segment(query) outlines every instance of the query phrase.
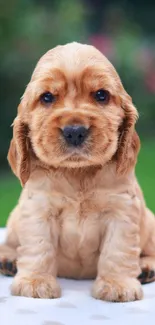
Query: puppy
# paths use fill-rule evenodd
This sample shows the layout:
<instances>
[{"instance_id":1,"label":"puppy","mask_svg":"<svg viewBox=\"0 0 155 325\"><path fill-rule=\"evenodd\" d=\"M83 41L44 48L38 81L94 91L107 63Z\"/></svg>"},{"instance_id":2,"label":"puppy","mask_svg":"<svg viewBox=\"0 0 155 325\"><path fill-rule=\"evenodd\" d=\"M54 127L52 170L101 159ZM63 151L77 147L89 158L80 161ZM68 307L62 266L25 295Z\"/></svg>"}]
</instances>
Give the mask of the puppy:
<instances>
[{"instance_id":1,"label":"puppy","mask_svg":"<svg viewBox=\"0 0 155 325\"><path fill-rule=\"evenodd\" d=\"M139 138L135 130L135 125L138 115L130 97L126 92L117 73L111 63L93 46L72 43L63 46L59 46L47 52L39 61L35 69L18 108L18 112L13 124L13 138L11 142L8 157L9 162L14 173L20 180L23 188L19 202L9 218L7 229L7 236L5 244L0 246L0 258L2 271L12 272L12 263L17 259L17 273L13 281L11 291L13 295L42 298L56 298L61 296L61 289L57 281L57 277L80 279L95 279L92 288L92 296L98 299L110 301L131 301L143 298L141 283L145 274L146 282L154 280L155 260L155 222L153 214L146 208L142 193L135 176L135 167L140 145ZM141 274L140 281L136 278Z\"/></svg>"}]
</instances>

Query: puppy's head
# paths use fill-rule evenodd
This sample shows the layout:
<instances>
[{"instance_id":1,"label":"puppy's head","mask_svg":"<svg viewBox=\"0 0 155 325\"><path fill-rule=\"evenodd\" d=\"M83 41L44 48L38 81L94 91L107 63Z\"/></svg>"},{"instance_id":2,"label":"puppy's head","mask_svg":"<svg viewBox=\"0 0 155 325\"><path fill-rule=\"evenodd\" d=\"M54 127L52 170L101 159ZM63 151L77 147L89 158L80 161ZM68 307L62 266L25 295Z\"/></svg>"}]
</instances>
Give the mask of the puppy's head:
<instances>
[{"instance_id":1,"label":"puppy's head","mask_svg":"<svg viewBox=\"0 0 155 325\"><path fill-rule=\"evenodd\" d=\"M137 112L130 97L125 91L119 77L111 63L94 47L75 43L71 43L64 46L59 46L48 52L41 58L36 67L20 103L18 110L18 114L14 122L13 139L11 143L9 152L8 159L14 172L20 179L23 185L27 181L30 171L31 157L32 153L40 163L44 163L48 167L56 167L77 168L82 167L104 165L112 160L116 162L116 169L118 173L125 173L135 164L139 146L139 139L135 132L134 127L137 117Z\"/></svg>"}]
</instances>

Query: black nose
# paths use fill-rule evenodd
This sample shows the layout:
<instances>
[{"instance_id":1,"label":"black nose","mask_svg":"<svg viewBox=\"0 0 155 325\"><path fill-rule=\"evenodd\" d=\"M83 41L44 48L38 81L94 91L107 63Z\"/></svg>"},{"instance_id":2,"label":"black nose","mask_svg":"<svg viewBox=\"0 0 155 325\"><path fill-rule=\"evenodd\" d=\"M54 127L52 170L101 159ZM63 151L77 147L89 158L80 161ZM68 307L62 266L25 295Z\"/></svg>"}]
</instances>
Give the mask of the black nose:
<instances>
[{"instance_id":1,"label":"black nose","mask_svg":"<svg viewBox=\"0 0 155 325\"><path fill-rule=\"evenodd\" d=\"M87 130L84 126L78 125L72 125L70 126L66 126L63 130L63 135L67 143L74 146L78 146L82 144L84 141L88 133L88 128Z\"/></svg>"}]
</instances>

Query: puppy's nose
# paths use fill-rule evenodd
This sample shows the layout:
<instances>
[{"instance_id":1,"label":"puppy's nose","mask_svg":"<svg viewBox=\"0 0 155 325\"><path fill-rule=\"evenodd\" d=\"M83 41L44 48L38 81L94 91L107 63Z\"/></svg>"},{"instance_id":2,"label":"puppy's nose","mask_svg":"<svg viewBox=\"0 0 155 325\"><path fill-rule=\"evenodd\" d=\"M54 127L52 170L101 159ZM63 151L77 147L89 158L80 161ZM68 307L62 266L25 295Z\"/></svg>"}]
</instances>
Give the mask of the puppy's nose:
<instances>
[{"instance_id":1,"label":"puppy's nose","mask_svg":"<svg viewBox=\"0 0 155 325\"><path fill-rule=\"evenodd\" d=\"M81 145L84 141L88 133L88 128L87 130L84 126L78 125L71 125L67 126L63 129L63 135L66 141L69 145L77 146Z\"/></svg>"}]
</instances>

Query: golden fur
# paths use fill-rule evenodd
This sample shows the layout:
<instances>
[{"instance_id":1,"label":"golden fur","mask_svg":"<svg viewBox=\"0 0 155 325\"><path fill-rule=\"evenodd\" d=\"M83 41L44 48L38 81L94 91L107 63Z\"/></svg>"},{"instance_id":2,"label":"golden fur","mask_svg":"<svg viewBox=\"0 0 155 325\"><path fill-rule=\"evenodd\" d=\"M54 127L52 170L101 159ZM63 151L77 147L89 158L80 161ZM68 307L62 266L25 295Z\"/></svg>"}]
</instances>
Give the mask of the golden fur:
<instances>
[{"instance_id":1,"label":"golden fur","mask_svg":"<svg viewBox=\"0 0 155 325\"><path fill-rule=\"evenodd\" d=\"M61 289L55 277L84 278L96 278L93 285L92 294L95 298L112 301L129 301L143 298L143 294L141 285L137 278L143 269L155 270L155 222L153 214L147 209L140 189L136 179L134 170L140 145L139 138L135 130L135 125L138 115L130 97L124 89L117 73L112 65L98 50L91 46L74 43L63 46L59 46L48 52L41 58L36 67L19 106L17 115L13 124L13 136L8 155L8 159L14 173L20 180L23 188L19 202L8 220L6 244L0 246L0 254L1 260L17 260L17 272L12 285L12 294L32 297L49 298L55 298L61 296ZM70 148L60 132L68 124L80 124L89 129L89 135L83 145L79 148ZM108 101L103 104L95 101L93 94L99 89L104 89L109 93ZM55 95L56 100L51 104L43 104L40 100L40 96L47 91Z\"/></svg>"}]
</instances>

